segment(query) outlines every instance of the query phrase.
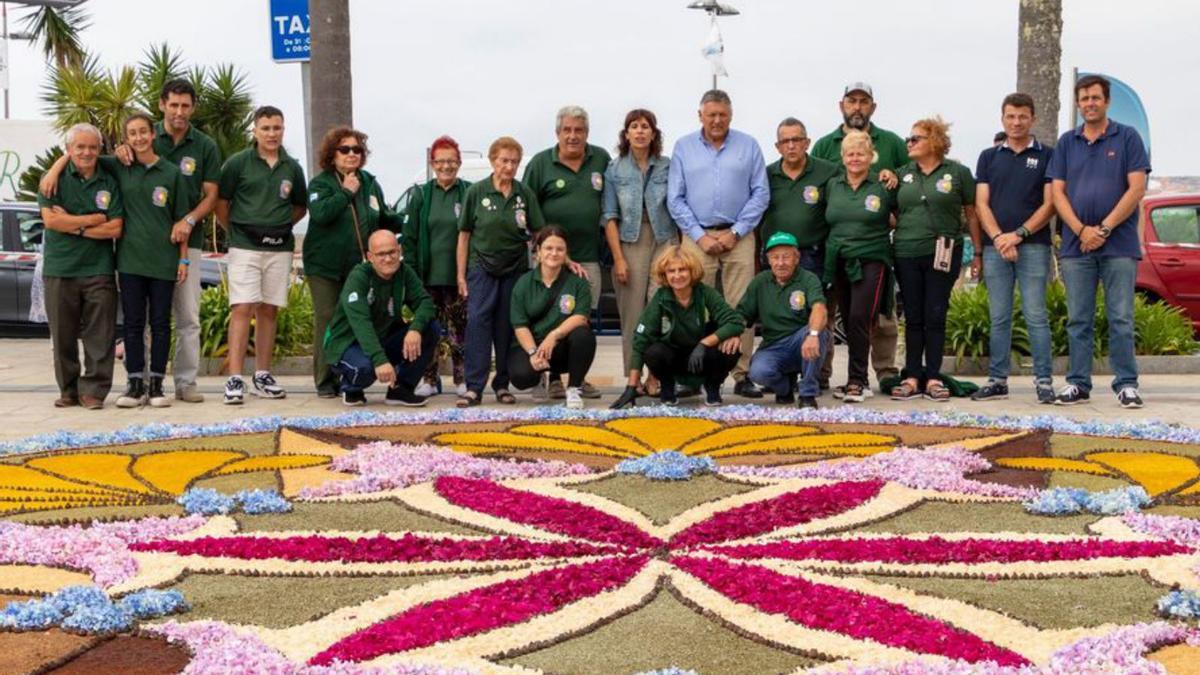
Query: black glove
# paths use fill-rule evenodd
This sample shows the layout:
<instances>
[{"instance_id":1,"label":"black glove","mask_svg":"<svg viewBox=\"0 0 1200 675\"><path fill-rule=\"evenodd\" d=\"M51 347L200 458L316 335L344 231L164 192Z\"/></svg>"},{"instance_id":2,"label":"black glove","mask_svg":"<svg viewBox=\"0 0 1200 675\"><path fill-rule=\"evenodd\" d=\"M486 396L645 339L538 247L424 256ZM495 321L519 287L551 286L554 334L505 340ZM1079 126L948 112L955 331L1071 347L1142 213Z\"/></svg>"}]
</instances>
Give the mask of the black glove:
<instances>
[{"instance_id":1,"label":"black glove","mask_svg":"<svg viewBox=\"0 0 1200 675\"><path fill-rule=\"evenodd\" d=\"M688 372L694 374L700 374L703 369L704 358L707 347L701 342L696 345L689 356L687 364Z\"/></svg>"},{"instance_id":2,"label":"black glove","mask_svg":"<svg viewBox=\"0 0 1200 675\"><path fill-rule=\"evenodd\" d=\"M618 398L609 408L615 410L635 406L638 395L637 388L630 386L626 386L623 392Z\"/></svg>"}]
</instances>

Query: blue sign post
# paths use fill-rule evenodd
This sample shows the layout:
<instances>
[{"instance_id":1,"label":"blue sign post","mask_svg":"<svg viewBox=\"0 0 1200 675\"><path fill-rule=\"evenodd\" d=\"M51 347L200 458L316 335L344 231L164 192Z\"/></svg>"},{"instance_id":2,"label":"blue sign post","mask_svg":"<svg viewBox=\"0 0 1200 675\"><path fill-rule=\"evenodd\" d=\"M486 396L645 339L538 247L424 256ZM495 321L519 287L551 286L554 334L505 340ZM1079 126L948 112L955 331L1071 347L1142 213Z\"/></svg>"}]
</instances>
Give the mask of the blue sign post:
<instances>
[{"instance_id":1,"label":"blue sign post","mask_svg":"<svg viewBox=\"0 0 1200 675\"><path fill-rule=\"evenodd\" d=\"M307 62L310 58L310 24L308 0L270 0L270 20L272 55L274 61L283 63L290 62Z\"/></svg>"}]
</instances>

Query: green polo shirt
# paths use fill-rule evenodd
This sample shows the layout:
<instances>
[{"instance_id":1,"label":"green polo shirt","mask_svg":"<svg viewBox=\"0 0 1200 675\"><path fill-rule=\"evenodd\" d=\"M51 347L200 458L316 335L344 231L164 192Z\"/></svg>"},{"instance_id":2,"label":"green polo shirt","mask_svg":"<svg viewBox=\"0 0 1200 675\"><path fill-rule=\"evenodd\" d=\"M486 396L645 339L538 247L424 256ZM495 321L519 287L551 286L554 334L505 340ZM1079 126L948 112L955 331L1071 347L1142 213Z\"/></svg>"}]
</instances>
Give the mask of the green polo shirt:
<instances>
[{"instance_id":1,"label":"green polo shirt","mask_svg":"<svg viewBox=\"0 0 1200 675\"><path fill-rule=\"evenodd\" d=\"M574 171L559 161L557 145L536 154L526 167L522 181L535 193L546 223L560 226L566 231L569 257L575 262L598 262L602 222L602 202L604 175L611 158L608 152L600 147L588 144L579 171Z\"/></svg>"},{"instance_id":2,"label":"green polo shirt","mask_svg":"<svg viewBox=\"0 0 1200 675\"><path fill-rule=\"evenodd\" d=\"M876 157L870 168L873 173L885 169L895 170L908 162L907 146L902 138L893 132L882 129L870 123L868 133L874 145ZM842 166L841 145L846 133L840 124L835 130L818 140L811 150L811 154L835 163L840 167Z\"/></svg>"},{"instance_id":3,"label":"green polo shirt","mask_svg":"<svg viewBox=\"0 0 1200 675\"><path fill-rule=\"evenodd\" d=\"M112 174L98 165L90 178L84 179L76 170L73 162L68 162L66 170L60 174L54 197L47 197L39 193L37 201L40 208L60 207L70 215L88 215L103 213L110 219L123 217L124 211L118 182ZM113 275L114 270L114 258L113 239L94 239L47 229L44 232L43 259L43 276L70 278Z\"/></svg>"},{"instance_id":4,"label":"green polo shirt","mask_svg":"<svg viewBox=\"0 0 1200 675\"><path fill-rule=\"evenodd\" d=\"M221 161L220 150L213 139L190 124L181 142L176 146L173 138L165 129L164 125L161 121L155 124L156 135L153 144L155 153L179 169L188 187L187 208L189 212L203 199L203 182L218 184L221 174ZM204 237L204 229L199 223L193 229L188 242L189 248L203 249Z\"/></svg>"},{"instance_id":5,"label":"green polo shirt","mask_svg":"<svg viewBox=\"0 0 1200 675\"><path fill-rule=\"evenodd\" d=\"M544 284L539 267L534 267L518 279L513 288L511 299L510 317L513 328L525 327L531 331L536 342L540 344L548 334L570 316L576 315L589 317L591 303L590 289L587 282L564 268L559 274L565 276L564 284L552 294L552 288Z\"/></svg>"},{"instance_id":6,"label":"green polo shirt","mask_svg":"<svg viewBox=\"0 0 1200 675\"><path fill-rule=\"evenodd\" d=\"M964 224L963 207L975 203L975 182L971 171L961 164L952 160L945 160L926 176L914 162L908 163L897 172L899 178L897 227L894 238L895 256L900 257L934 256L937 236L946 236L961 242Z\"/></svg>"},{"instance_id":7,"label":"green polo shirt","mask_svg":"<svg viewBox=\"0 0 1200 675\"><path fill-rule=\"evenodd\" d=\"M231 156L222 167L219 184L219 197L230 202L231 237L230 247L254 250L265 250L252 244L248 235L239 227L244 224L258 226L277 226L288 231L285 248L294 248L294 239L290 231L293 206L307 206L307 190L304 172L300 164L281 148L275 166L271 167L259 156L256 144Z\"/></svg>"},{"instance_id":8,"label":"green polo shirt","mask_svg":"<svg viewBox=\"0 0 1200 675\"><path fill-rule=\"evenodd\" d=\"M770 202L762 220L762 242L778 231L786 232L795 236L800 247L809 247L823 244L828 235L829 229L825 216L825 183L840 171L840 165L809 155L802 173L793 180L782 169L782 159L767 166L767 174L770 193Z\"/></svg>"},{"instance_id":9,"label":"green polo shirt","mask_svg":"<svg viewBox=\"0 0 1200 675\"><path fill-rule=\"evenodd\" d=\"M185 217L189 210L187 184L178 168L161 157L149 166L136 162L127 167L113 157L105 156L100 159L102 166L115 176L120 186L125 214L122 236L117 240L117 270L122 273L139 275L157 279L175 281L177 274L180 247L169 240L174 224Z\"/></svg>"},{"instance_id":10,"label":"green polo shirt","mask_svg":"<svg viewBox=\"0 0 1200 675\"><path fill-rule=\"evenodd\" d=\"M644 350L656 342L665 342L675 349L693 349L700 340L714 332L720 341L739 335L745 330L745 322L741 315L727 304L719 292L704 283L699 283L694 287L691 301L686 308L681 306L676 299L672 289L665 287L659 288L649 302L640 317L632 340L631 370L642 368ZM710 323L716 323L715 331L711 329Z\"/></svg>"},{"instance_id":11,"label":"green polo shirt","mask_svg":"<svg viewBox=\"0 0 1200 675\"><path fill-rule=\"evenodd\" d=\"M314 177L308 187L309 200L308 227L303 243L303 263L306 274L339 281L345 278L354 267L363 262L369 236L379 228L394 229L399 220L386 202L382 190L374 176L365 170L359 170L360 188L353 194L343 188L335 171L325 170Z\"/></svg>"},{"instance_id":12,"label":"green polo shirt","mask_svg":"<svg viewBox=\"0 0 1200 675\"><path fill-rule=\"evenodd\" d=\"M814 274L798 267L790 280L783 284L777 282L771 269L760 272L751 281L737 308L748 326L761 322L763 339L760 348L765 347L789 337L797 331L808 327L812 306L825 303L821 280Z\"/></svg>"},{"instance_id":13,"label":"green polo shirt","mask_svg":"<svg viewBox=\"0 0 1200 675\"><path fill-rule=\"evenodd\" d=\"M839 173L826 184L827 199L826 218L830 227L830 233L826 243L825 283L831 283L836 270L836 262L839 258L851 261L873 260L891 264L891 255L889 215L896 207L895 191L888 190L878 179L877 175L872 172L856 190L850 187L844 173Z\"/></svg>"},{"instance_id":14,"label":"green polo shirt","mask_svg":"<svg viewBox=\"0 0 1200 675\"><path fill-rule=\"evenodd\" d=\"M402 309L406 307L413 313L407 329L422 332L433 318L436 310L433 300L425 291L421 282L413 270L403 263L391 279L382 279L367 261L355 267L349 274L342 289L339 300L325 333L323 347L326 360L335 364L350 346L357 342L376 367L389 361L381 342L403 325Z\"/></svg>"},{"instance_id":15,"label":"green polo shirt","mask_svg":"<svg viewBox=\"0 0 1200 675\"><path fill-rule=\"evenodd\" d=\"M442 188L434 178L421 186L412 187L404 216L403 241L407 261L412 261L414 268L427 284L433 286L455 286L457 277L456 259L458 224L469 182L459 179L448 189ZM428 206L424 195L428 195Z\"/></svg>"},{"instance_id":16,"label":"green polo shirt","mask_svg":"<svg viewBox=\"0 0 1200 675\"><path fill-rule=\"evenodd\" d=\"M533 191L519 181L513 180L508 198L495 188L490 174L486 179L473 184L467 190L458 227L459 232L471 232L468 265L474 267L481 255L493 259L521 259L516 269L528 269L527 257L527 245L531 232L540 229L545 223L543 216Z\"/></svg>"}]
</instances>

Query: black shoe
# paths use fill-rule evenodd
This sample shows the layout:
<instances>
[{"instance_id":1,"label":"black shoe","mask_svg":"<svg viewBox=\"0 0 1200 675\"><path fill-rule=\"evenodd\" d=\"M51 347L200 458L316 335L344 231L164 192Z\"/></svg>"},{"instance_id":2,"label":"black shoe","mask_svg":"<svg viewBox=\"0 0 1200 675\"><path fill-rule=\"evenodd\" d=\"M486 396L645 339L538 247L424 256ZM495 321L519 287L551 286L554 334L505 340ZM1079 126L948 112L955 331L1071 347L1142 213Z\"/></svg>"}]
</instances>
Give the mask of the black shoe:
<instances>
[{"instance_id":1,"label":"black shoe","mask_svg":"<svg viewBox=\"0 0 1200 675\"><path fill-rule=\"evenodd\" d=\"M1066 385L1058 394L1055 400L1056 405L1073 405L1090 401L1090 393L1075 385Z\"/></svg>"},{"instance_id":2,"label":"black shoe","mask_svg":"<svg viewBox=\"0 0 1200 675\"><path fill-rule=\"evenodd\" d=\"M972 394L971 399L975 401L983 401L1007 399L1009 395L1009 391L1006 383L994 381L989 382Z\"/></svg>"},{"instance_id":3,"label":"black shoe","mask_svg":"<svg viewBox=\"0 0 1200 675\"><path fill-rule=\"evenodd\" d=\"M796 403L796 398L794 392L790 391L784 394L776 393L775 396L775 402L778 404L783 404L790 405Z\"/></svg>"},{"instance_id":4,"label":"black shoe","mask_svg":"<svg viewBox=\"0 0 1200 675\"><path fill-rule=\"evenodd\" d=\"M142 378L139 377L135 378L131 377L128 382L126 391L117 399L116 403L117 407L124 408L131 408L140 407L145 401L146 395L145 386Z\"/></svg>"},{"instance_id":5,"label":"black shoe","mask_svg":"<svg viewBox=\"0 0 1200 675\"><path fill-rule=\"evenodd\" d=\"M1052 388L1048 386L1038 386L1036 389L1037 400L1039 404L1054 404L1056 400L1056 396Z\"/></svg>"},{"instance_id":6,"label":"black shoe","mask_svg":"<svg viewBox=\"0 0 1200 675\"><path fill-rule=\"evenodd\" d=\"M717 407L723 404L721 393L721 384L716 384L704 383L705 399L705 405L708 407ZM758 397L762 396L760 391Z\"/></svg>"},{"instance_id":7,"label":"black shoe","mask_svg":"<svg viewBox=\"0 0 1200 675\"><path fill-rule=\"evenodd\" d=\"M1118 401L1122 408L1142 408L1144 403L1138 391L1135 387L1123 387L1117 396Z\"/></svg>"},{"instance_id":8,"label":"black shoe","mask_svg":"<svg viewBox=\"0 0 1200 675\"><path fill-rule=\"evenodd\" d=\"M326 387L322 386L317 388L317 394L318 398L326 399L335 398L339 395L336 389L332 387Z\"/></svg>"},{"instance_id":9,"label":"black shoe","mask_svg":"<svg viewBox=\"0 0 1200 675\"><path fill-rule=\"evenodd\" d=\"M748 378L736 383L734 389L734 394L744 398L755 399L763 398L763 391Z\"/></svg>"},{"instance_id":10,"label":"black shoe","mask_svg":"<svg viewBox=\"0 0 1200 675\"><path fill-rule=\"evenodd\" d=\"M397 405L409 407L421 407L426 405L427 397L417 395L409 388L402 386L397 387L388 387L385 397L385 404L390 405Z\"/></svg>"},{"instance_id":11,"label":"black shoe","mask_svg":"<svg viewBox=\"0 0 1200 675\"><path fill-rule=\"evenodd\" d=\"M798 400L798 408L803 409L807 408L818 409L818 404L816 398L811 396L801 396Z\"/></svg>"},{"instance_id":12,"label":"black shoe","mask_svg":"<svg viewBox=\"0 0 1200 675\"><path fill-rule=\"evenodd\" d=\"M676 396L679 398L691 398L699 395L699 390L696 388L689 385L684 385L679 387Z\"/></svg>"},{"instance_id":13,"label":"black shoe","mask_svg":"<svg viewBox=\"0 0 1200 675\"><path fill-rule=\"evenodd\" d=\"M160 376L151 376L148 392L149 405L156 408L169 407L171 402L165 395L163 389L163 378Z\"/></svg>"},{"instance_id":14,"label":"black shoe","mask_svg":"<svg viewBox=\"0 0 1200 675\"><path fill-rule=\"evenodd\" d=\"M350 407L355 407L364 406L366 403L366 399L364 391L360 390L354 391L347 390L342 393L343 405Z\"/></svg>"},{"instance_id":15,"label":"black shoe","mask_svg":"<svg viewBox=\"0 0 1200 675\"><path fill-rule=\"evenodd\" d=\"M659 395L660 403L666 406L674 406L678 404L678 396L676 390L676 385L674 381L660 381L660 391Z\"/></svg>"}]
</instances>

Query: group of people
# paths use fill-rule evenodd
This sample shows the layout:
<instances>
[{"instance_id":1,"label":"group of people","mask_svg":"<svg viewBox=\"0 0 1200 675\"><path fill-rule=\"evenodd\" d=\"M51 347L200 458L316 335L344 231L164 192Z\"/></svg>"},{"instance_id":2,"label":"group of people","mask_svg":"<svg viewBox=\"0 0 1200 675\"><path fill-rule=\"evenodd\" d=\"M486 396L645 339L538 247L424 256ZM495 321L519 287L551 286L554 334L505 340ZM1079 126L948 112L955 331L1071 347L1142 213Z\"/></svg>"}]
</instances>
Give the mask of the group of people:
<instances>
[{"instance_id":1,"label":"group of people","mask_svg":"<svg viewBox=\"0 0 1200 675\"><path fill-rule=\"evenodd\" d=\"M980 401L1007 397L1014 288L1018 283L1033 354L1037 401L1070 405L1090 398L1095 287L1104 284L1115 392L1122 407L1140 407L1131 315L1138 243L1135 214L1151 167L1137 132L1108 118L1109 83L1093 75L1076 82L1076 102L1084 121L1050 149L1031 136L1036 104L1027 94L1009 94L1000 105L1004 138L980 155L975 172L949 158L949 125L937 117L918 120L904 139L871 123L877 105L870 85L847 84L839 104L844 123L812 145L804 123L789 116L776 127L778 159L768 166L755 139L732 128L732 102L723 90L710 90L700 99L698 130L680 138L668 158L655 114L640 108L626 114L615 157L589 142L587 111L572 105L557 112L555 145L534 155L517 179L524 148L510 136L496 139L487 151L492 175L471 185L458 176L462 155L454 139L439 137L428 152L433 178L410 189L403 210L390 207L377 180L367 170L367 135L344 125L328 131L316 155L319 173L306 185L302 168L282 148L283 114L268 106L255 111L252 146L221 163L212 141L188 123L196 94L182 81L163 87L161 124L136 114L126 123L126 144L99 159L100 133L82 124L67 132L67 155L43 178L41 203L47 226L45 276L61 405L101 406L110 385L118 271L129 385L117 405L168 405L163 389L172 310L176 331L175 398L195 402L199 283L188 267L200 254L195 224L212 212L229 232L229 366L224 402L241 403L247 390L241 375L252 319L255 339L254 393L272 399L287 395L270 374L276 311L286 303L294 245L291 226L309 214L302 259L314 307L314 382L318 395L360 406L374 381L386 384L388 404L419 405L442 388L438 360L449 360L459 408L480 405L489 376L497 403L515 404L513 388L578 409L601 393L587 379L597 348L589 320L601 297L601 236L611 252L627 385L611 407L626 407L647 396L668 405L701 392L707 405L722 404L722 384L732 373L735 395L812 407L832 379L833 317L842 316L849 353L849 370L834 396L852 404L870 396L869 361L881 389L895 399L949 400L955 383L941 373L950 293L965 263L987 283L992 319L990 379L972 397ZM1049 224L1056 213L1063 227L1059 266L1068 291L1070 363L1066 387L1053 391L1045 294L1054 255ZM904 317L905 362L895 367L897 284ZM140 357L147 308L151 339L149 368ZM83 338L87 372L80 373L76 340ZM964 260L964 234L972 240L974 255Z\"/></svg>"}]
</instances>

